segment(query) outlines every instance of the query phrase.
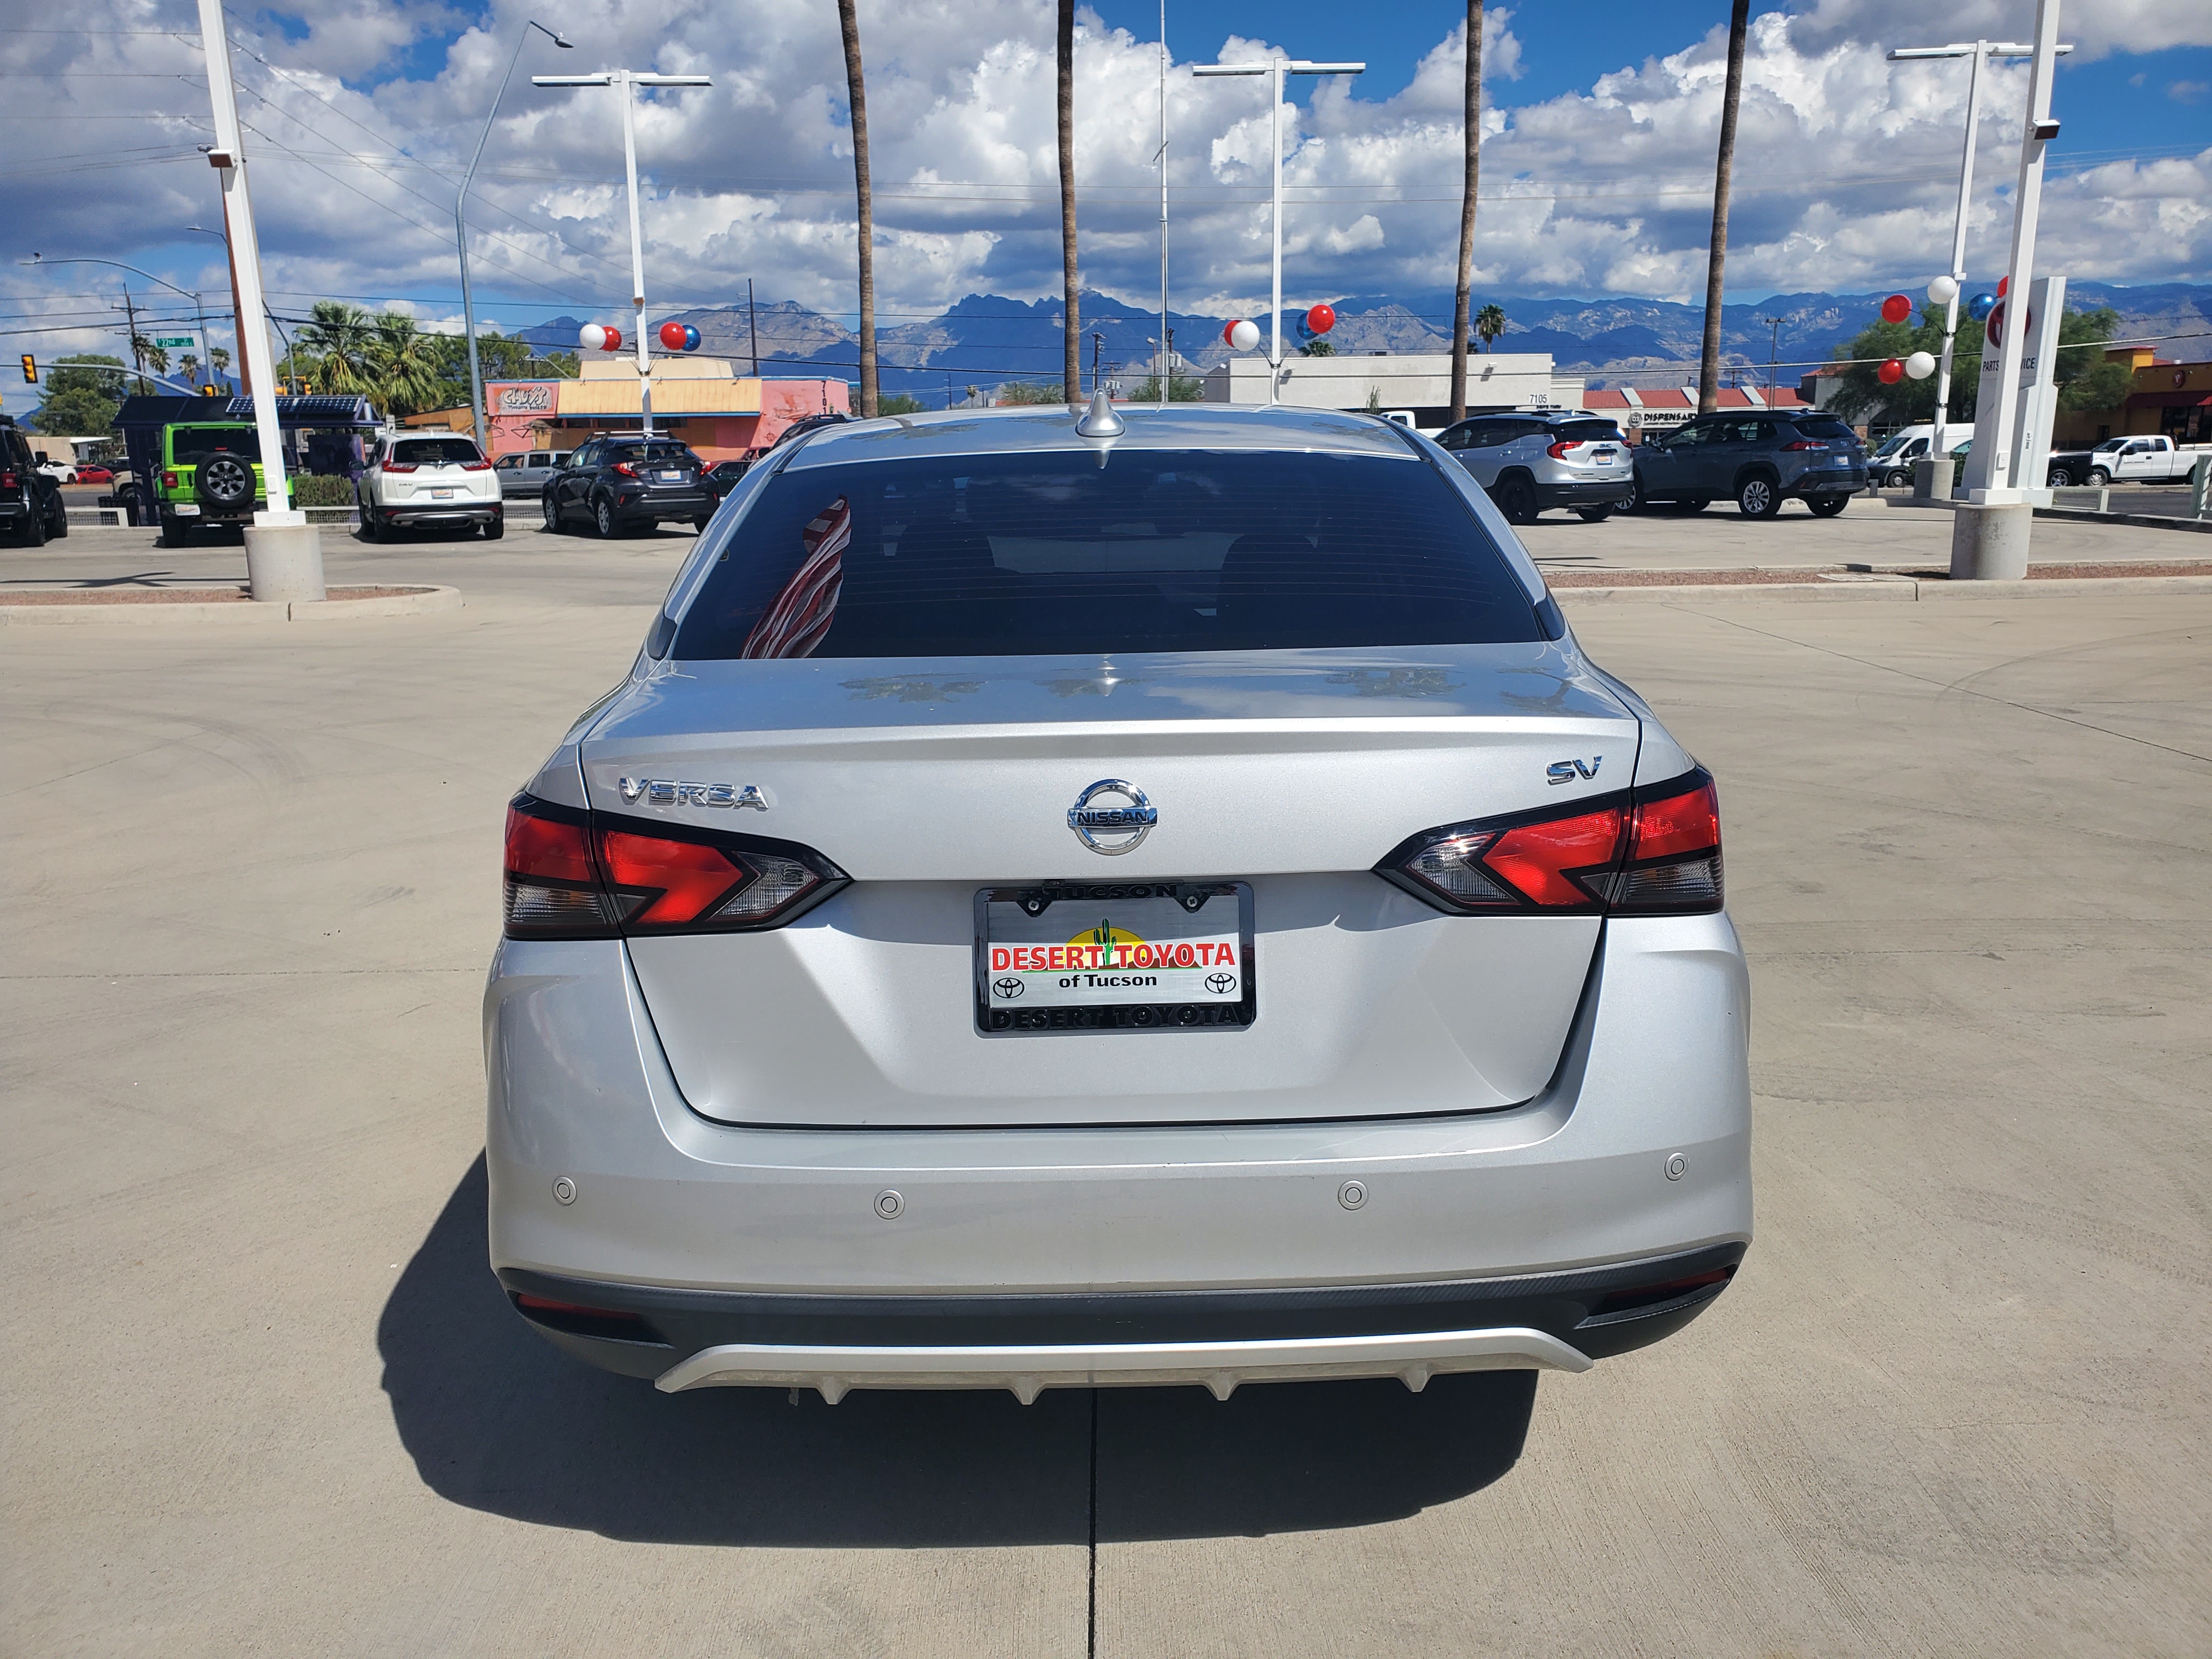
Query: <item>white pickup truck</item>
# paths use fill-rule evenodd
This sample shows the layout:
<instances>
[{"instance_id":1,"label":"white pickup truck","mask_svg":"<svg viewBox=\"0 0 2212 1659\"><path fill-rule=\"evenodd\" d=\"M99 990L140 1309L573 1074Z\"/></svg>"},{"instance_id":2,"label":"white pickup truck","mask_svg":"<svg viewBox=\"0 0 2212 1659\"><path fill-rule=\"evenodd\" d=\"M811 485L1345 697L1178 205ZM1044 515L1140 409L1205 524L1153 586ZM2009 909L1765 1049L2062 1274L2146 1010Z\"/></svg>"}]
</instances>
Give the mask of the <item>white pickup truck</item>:
<instances>
[{"instance_id":1,"label":"white pickup truck","mask_svg":"<svg viewBox=\"0 0 2212 1659\"><path fill-rule=\"evenodd\" d=\"M2101 487L2112 483L2186 483L2198 460L2212 451L2212 446L2177 446L2170 435L2160 434L2112 438L2089 450L2053 451L2048 460L2048 483L2059 487L2072 484Z\"/></svg>"}]
</instances>

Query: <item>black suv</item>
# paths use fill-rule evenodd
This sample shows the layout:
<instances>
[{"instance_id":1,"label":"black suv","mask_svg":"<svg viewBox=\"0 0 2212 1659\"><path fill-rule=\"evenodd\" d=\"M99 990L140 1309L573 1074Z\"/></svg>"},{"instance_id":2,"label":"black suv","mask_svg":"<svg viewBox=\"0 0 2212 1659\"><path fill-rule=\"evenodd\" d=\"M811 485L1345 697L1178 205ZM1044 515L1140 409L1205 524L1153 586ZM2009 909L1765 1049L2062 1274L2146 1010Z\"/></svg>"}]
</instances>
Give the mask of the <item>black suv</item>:
<instances>
[{"instance_id":1,"label":"black suv","mask_svg":"<svg viewBox=\"0 0 2212 1659\"><path fill-rule=\"evenodd\" d=\"M1850 427L1832 414L1753 410L1700 415L1674 430L1647 438L1634 452L1635 508L1665 501L1694 512L1718 498L1733 498L1746 518L1772 518L1786 498L1802 499L1816 517L1840 514L1852 493L1867 488L1867 452Z\"/></svg>"},{"instance_id":2,"label":"black suv","mask_svg":"<svg viewBox=\"0 0 2212 1659\"><path fill-rule=\"evenodd\" d=\"M684 520L703 531L719 501L718 495L704 482L705 464L688 446L672 440L630 434L593 438L575 449L544 483L542 495L544 531L559 534L580 519L605 538L671 520Z\"/></svg>"},{"instance_id":3,"label":"black suv","mask_svg":"<svg viewBox=\"0 0 2212 1659\"><path fill-rule=\"evenodd\" d=\"M66 537L68 531L66 507L58 482L39 470L36 455L12 418L0 414L0 529L33 546L43 544L51 537Z\"/></svg>"}]
</instances>

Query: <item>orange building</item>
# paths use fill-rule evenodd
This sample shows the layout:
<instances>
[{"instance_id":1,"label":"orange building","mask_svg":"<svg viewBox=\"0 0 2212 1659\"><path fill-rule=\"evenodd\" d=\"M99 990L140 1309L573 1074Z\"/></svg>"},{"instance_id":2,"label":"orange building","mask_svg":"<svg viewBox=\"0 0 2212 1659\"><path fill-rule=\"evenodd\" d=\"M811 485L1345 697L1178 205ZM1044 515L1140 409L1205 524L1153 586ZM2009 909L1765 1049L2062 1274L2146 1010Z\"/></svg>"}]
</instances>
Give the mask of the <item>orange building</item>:
<instances>
[{"instance_id":1,"label":"orange building","mask_svg":"<svg viewBox=\"0 0 2212 1659\"><path fill-rule=\"evenodd\" d=\"M2123 347L2106 351L2107 361L2127 364L2132 371L2132 388L2119 409L2059 410L2055 425L2053 445L2087 446L2112 437L2166 434L2179 444L2212 441L2212 362L2179 362L2158 359L2148 347Z\"/></svg>"},{"instance_id":2,"label":"orange building","mask_svg":"<svg viewBox=\"0 0 2212 1659\"><path fill-rule=\"evenodd\" d=\"M769 447L789 424L805 416L827 412L850 413L849 387L843 380L738 378L727 360L672 356L653 358L653 398L655 431L682 441L708 462L735 459ZM579 379L490 381L485 387L488 444L494 457L532 449L570 450L597 431L639 429L642 403L632 356L586 357Z\"/></svg>"}]
</instances>

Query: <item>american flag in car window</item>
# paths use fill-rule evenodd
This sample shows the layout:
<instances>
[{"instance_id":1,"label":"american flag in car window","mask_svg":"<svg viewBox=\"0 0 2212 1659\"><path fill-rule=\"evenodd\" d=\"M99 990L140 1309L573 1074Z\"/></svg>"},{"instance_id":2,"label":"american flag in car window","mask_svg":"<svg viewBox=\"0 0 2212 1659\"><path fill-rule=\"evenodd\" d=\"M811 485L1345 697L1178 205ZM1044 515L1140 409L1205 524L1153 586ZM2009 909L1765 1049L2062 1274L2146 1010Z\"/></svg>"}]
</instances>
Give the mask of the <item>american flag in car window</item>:
<instances>
[{"instance_id":1,"label":"american flag in car window","mask_svg":"<svg viewBox=\"0 0 2212 1659\"><path fill-rule=\"evenodd\" d=\"M750 633L738 655L745 659L803 658L811 654L832 624L843 580L843 556L852 538L852 512L848 499L842 495L806 524L801 536L805 556L799 567Z\"/></svg>"}]
</instances>

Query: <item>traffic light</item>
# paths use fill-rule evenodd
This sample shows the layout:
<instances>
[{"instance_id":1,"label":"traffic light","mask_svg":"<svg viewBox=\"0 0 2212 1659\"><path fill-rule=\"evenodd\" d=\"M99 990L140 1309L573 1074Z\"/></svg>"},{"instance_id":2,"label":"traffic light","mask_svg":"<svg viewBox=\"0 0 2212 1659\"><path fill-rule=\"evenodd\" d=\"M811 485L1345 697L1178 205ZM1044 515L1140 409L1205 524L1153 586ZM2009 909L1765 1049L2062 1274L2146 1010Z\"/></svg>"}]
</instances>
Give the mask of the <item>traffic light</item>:
<instances>
[{"instance_id":1,"label":"traffic light","mask_svg":"<svg viewBox=\"0 0 2212 1659\"><path fill-rule=\"evenodd\" d=\"M210 398L219 395L217 387L210 384L200 386L199 392L201 396Z\"/></svg>"},{"instance_id":2,"label":"traffic light","mask_svg":"<svg viewBox=\"0 0 2212 1659\"><path fill-rule=\"evenodd\" d=\"M26 384L35 385L39 383L39 374L34 355L22 353L21 361L23 377Z\"/></svg>"}]
</instances>

